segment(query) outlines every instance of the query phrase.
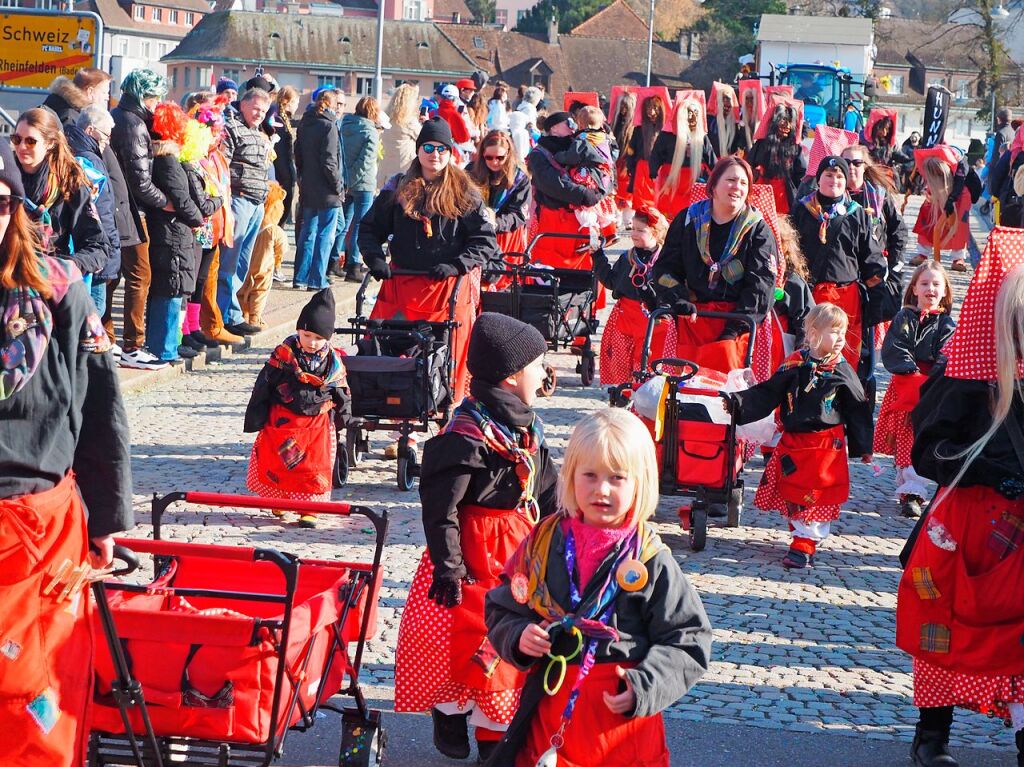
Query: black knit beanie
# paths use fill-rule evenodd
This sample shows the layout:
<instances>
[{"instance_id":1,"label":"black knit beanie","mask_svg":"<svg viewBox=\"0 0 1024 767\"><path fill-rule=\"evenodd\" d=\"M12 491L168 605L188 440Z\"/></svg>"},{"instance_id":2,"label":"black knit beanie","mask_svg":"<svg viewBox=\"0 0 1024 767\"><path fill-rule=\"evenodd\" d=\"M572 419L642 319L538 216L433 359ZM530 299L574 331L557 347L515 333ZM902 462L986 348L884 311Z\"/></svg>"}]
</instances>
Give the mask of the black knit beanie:
<instances>
[{"instance_id":1,"label":"black knit beanie","mask_svg":"<svg viewBox=\"0 0 1024 767\"><path fill-rule=\"evenodd\" d=\"M826 170L837 169L843 173L845 179L849 182L850 174L849 166L846 160L838 156L826 156L819 164L815 177L816 182L820 181L820 177Z\"/></svg>"},{"instance_id":2,"label":"black knit beanie","mask_svg":"<svg viewBox=\"0 0 1024 767\"><path fill-rule=\"evenodd\" d=\"M553 128L560 123L569 121L573 118L569 112L559 111L550 114L544 118L543 125L543 131L549 133Z\"/></svg>"},{"instance_id":3,"label":"black knit beanie","mask_svg":"<svg viewBox=\"0 0 1024 767\"><path fill-rule=\"evenodd\" d=\"M254 88L262 90L268 93L271 93L275 90L273 84L263 76L258 75L248 80L245 84L245 90L255 89Z\"/></svg>"},{"instance_id":4,"label":"black knit beanie","mask_svg":"<svg viewBox=\"0 0 1024 767\"><path fill-rule=\"evenodd\" d=\"M302 308L297 322L296 329L310 331L326 339L330 339L334 333L336 314L336 307L334 295L329 288L324 288L312 296L311 300Z\"/></svg>"},{"instance_id":5,"label":"black knit beanie","mask_svg":"<svg viewBox=\"0 0 1024 767\"><path fill-rule=\"evenodd\" d=\"M14 155L9 140L0 138L0 180L12 189L10 194L24 199L25 194L20 170L15 161Z\"/></svg>"},{"instance_id":6,"label":"black knit beanie","mask_svg":"<svg viewBox=\"0 0 1024 767\"><path fill-rule=\"evenodd\" d=\"M428 120L423 123L416 142L416 148L418 149L426 143L442 144L450 148L454 147L454 143L450 127L446 121L439 117L435 117Z\"/></svg>"},{"instance_id":7,"label":"black knit beanie","mask_svg":"<svg viewBox=\"0 0 1024 767\"><path fill-rule=\"evenodd\" d=\"M542 334L534 327L506 315L485 312L478 317L473 327L469 344L467 363L468 370L474 378L489 383L496 384L525 368L528 364L547 351L547 344Z\"/></svg>"}]
</instances>

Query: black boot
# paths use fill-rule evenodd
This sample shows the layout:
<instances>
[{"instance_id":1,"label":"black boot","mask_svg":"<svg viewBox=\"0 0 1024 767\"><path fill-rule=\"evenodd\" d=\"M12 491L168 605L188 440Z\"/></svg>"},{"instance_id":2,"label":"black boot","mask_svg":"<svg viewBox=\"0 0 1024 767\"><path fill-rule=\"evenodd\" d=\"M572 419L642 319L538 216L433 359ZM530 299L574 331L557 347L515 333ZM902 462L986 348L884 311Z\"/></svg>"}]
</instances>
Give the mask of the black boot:
<instances>
[{"instance_id":1,"label":"black boot","mask_svg":"<svg viewBox=\"0 0 1024 767\"><path fill-rule=\"evenodd\" d=\"M932 730L925 728L918 722L912 746L911 758L917 767L959 767L959 764L948 751L949 728Z\"/></svg>"},{"instance_id":2,"label":"black boot","mask_svg":"<svg viewBox=\"0 0 1024 767\"><path fill-rule=\"evenodd\" d=\"M433 739L435 747L440 753L454 759L466 759L470 753L470 746L468 732L468 714L446 715L435 709L431 709L433 725Z\"/></svg>"},{"instance_id":3,"label":"black boot","mask_svg":"<svg viewBox=\"0 0 1024 767\"><path fill-rule=\"evenodd\" d=\"M485 741L477 740L477 745L478 755L477 762L480 764L485 764L499 745L501 741Z\"/></svg>"}]
</instances>

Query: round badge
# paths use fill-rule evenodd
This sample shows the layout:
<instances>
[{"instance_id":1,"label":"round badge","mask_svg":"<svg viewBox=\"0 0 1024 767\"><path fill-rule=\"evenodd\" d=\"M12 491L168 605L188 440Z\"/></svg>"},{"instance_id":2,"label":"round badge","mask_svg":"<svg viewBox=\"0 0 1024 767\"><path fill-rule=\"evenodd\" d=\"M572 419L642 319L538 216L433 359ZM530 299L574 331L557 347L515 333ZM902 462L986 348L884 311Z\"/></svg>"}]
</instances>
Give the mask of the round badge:
<instances>
[{"instance_id":1,"label":"round badge","mask_svg":"<svg viewBox=\"0 0 1024 767\"><path fill-rule=\"evenodd\" d=\"M648 583L648 572L646 566L638 560L631 559L623 562L616 571L616 579L619 585L624 591L631 592L639 591Z\"/></svg>"},{"instance_id":2,"label":"round badge","mask_svg":"<svg viewBox=\"0 0 1024 767\"><path fill-rule=\"evenodd\" d=\"M529 580L525 574L521 573L516 573L513 577L510 584L512 596L517 603L522 604L526 604L529 598Z\"/></svg>"},{"instance_id":3,"label":"round badge","mask_svg":"<svg viewBox=\"0 0 1024 767\"><path fill-rule=\"evenodd\" d=\"M23 334L27 330L28 324L27 320L19 315L9 320L6 327L9 337L15 338Z\"/></svg>"},{"instance_id":4,"label":"round badge","mask_svg":"<svg viewBox=\"0 0 1024 767\"><path fill-rule=\"evenodd\" d=\"M25 359L26 351L24 345L21 340L15 339L9 343L6 347L0 349L0 364L7 370L12 370L20 366Z\"/></svg>"}]
</instances>

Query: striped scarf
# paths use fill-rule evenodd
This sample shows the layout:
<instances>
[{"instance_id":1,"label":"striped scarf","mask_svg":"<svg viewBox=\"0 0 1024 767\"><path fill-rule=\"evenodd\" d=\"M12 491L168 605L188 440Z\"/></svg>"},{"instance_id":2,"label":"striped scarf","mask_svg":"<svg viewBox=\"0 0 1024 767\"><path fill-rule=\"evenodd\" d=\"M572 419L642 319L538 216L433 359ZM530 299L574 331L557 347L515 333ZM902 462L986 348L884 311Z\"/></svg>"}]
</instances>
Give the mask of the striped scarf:
<instances>
[{"instance_id":1,"label":"striped scarf","mask_svg":"<svg viewBox=\"0 0 1024 767\"><path fill-rule=\"evenodd\" d=\"M834 203L828 206L827 210L822 206L817 193L813 192L800 200L806 208L819 222L819 239L822 244L826 244L828 223L834 218L854 213L861 207L846 194Z\"/></svg>"},{"instance_id":2,"label":"striped scarf","mask_svg":"<svg viewBox=\"0 0 1024 767\"><path fill-rule=\"evenodd\" d=\"M327 387L331 388L346 385L346 376L345 369L337 353L328 343L321 351L312 354L302 351L297 335L291 335L274 349L268 362L270 366L291 372L298 382L316 388ZM311 372L324 369L323 374Z\"/></svg>"},{"instance_id":3,"label":"striped scarf","mask_svg":"<svg viewBox=\"0 0 1024 767\"><path fill-rule=\"evenodd\" d=\"M722 277L730 285L739 281L744 273L743 264L735 259L744 240L755 224L764 219L760 212L748 204L744 207L733 221L723 253L716 262L710 251L710 232L712 220L712 200L706 199L691 205L687 212L686 224L693 222L696 232L697 245L701 259L710 270L709 287L714 288Z\"/></svg>"}]
</instances>

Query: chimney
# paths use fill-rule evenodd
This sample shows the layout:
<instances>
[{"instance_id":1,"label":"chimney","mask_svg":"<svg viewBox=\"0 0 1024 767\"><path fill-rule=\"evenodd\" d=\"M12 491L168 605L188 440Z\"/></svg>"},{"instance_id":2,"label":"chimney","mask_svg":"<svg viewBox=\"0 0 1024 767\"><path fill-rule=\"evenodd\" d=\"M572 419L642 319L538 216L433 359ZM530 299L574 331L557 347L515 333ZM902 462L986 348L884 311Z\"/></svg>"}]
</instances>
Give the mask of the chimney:
<instances>
[{"instance_id":1,"label":"chimney","mask_svg":"<svg viewBox=\"0 0 1024 767\"><path fill-rule=\"evenodd\" d=\"M556 18L550 18L548 24L548 45L558 45L558 23Z\"/></svg>"},{"instance_id":2,"label":"chimney","mask_svg":"<svg viewBox=\"0 0 1024 767\"><path fill-rule=\"evenodd\" d=\"M461 24L461 16L460 12L456 11L452 13L452 18L451 20L453 24Z\"/></svg>"}]
</instances>

